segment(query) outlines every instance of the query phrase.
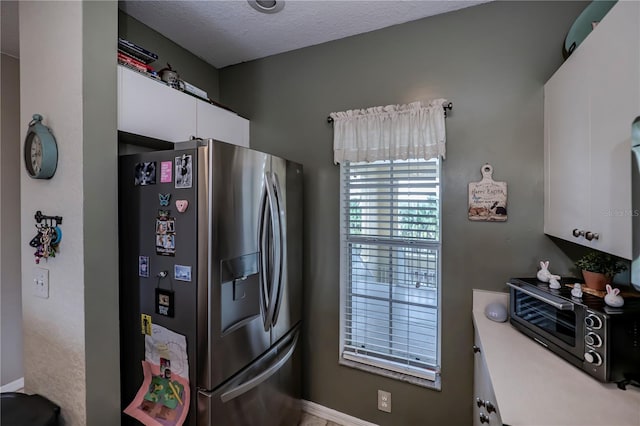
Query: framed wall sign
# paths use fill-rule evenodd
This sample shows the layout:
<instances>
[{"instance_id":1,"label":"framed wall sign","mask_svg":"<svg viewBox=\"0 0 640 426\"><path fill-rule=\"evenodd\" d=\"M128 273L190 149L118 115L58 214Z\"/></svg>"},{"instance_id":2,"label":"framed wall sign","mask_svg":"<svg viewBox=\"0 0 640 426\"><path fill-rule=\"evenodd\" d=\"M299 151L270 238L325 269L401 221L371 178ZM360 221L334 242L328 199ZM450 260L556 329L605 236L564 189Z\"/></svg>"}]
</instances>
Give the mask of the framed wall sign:
<instances>
[{"instance_id":1,"label":"framed wall sign","mask_svg":"<svg viewBox=\"0 0 640 426\"><path fill-rule=\"evenodd\" d=\"M468 186L468 219L474 221L507 221L507 182L495 182L492 177L493 172L493 168L490 164L486 164L481 167L482 180L478 182L471 182Z\"/></svg>"}]
</instances>

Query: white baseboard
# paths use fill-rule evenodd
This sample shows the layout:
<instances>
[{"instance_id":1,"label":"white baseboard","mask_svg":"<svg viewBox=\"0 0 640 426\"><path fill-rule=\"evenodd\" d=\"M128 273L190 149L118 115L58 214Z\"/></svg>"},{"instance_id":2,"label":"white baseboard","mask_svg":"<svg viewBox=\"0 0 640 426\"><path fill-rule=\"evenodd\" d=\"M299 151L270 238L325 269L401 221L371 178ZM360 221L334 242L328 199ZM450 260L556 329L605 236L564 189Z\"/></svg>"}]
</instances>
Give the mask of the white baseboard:
<instances>
[{"instance_id":1,"label":"white baseboard","mask_svg":"<svg viewBox=\"0 0 640 426\"><path fill-rule=\"evenodd\" d=\"M315 416L346 426L379 426L377 425L354 417L307 400L302 400L302 407L303 411Z\"/></svg>"},{"instance_id":2,"label":"white baseboard","mask_svg":"<svg viewBox=\"0 0 640 426\"><path fill-rule=\"evenodd\" d=\"M15 392L23 389L24 387L24 377L4 385L0 387L0 392Z\"/></svg>"}]
</instances>

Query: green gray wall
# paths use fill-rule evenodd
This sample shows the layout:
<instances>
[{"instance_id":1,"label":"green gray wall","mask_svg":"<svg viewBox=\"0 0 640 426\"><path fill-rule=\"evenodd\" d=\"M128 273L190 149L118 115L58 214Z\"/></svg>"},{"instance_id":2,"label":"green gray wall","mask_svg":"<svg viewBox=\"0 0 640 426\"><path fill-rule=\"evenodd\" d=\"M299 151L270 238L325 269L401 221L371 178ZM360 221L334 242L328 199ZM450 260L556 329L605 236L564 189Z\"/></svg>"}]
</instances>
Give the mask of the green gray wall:
<instances>
[{"instance_id":1,"label":"green gray wall","mask_svg":"<svg viewBox=\"0 0 640 426\"><path fill-rule=\"evenodd\" d=\"M117 1L92 1L83 3L82 13L83 29L82 33L83 103L82 151L84 272L84 337L86 374L86 417L88 425L119 424L120 416L120 376L113 373L120 368L119 352L118 241L117 235L118 197L117 90L117 72L111 52L116 49ZM115 231L105 233L106 229Z\"/></svg>"},{"instance_id":2,"label":"green gray wall","mask_svg":"<svg viewBox=\"0 0 640 426\"><path fill-rule=\"evenodd\" d=\"M119 10L118 15L118 36L128 40L158 54L160 59L150 64L157 72L166 67L167 63L171 64L173 69L178 72L180 78L206 91L209 98L215 101L219 101L219 87L218 83L219 77L217 69L149 27Z\"/></svg>"},{"instance_id":3,"label":"green gray wall","mask_svg":"<svg viewBox=\"0 0 640 426\"><path fill-rule=\"evenodd\" d=\"M3 53L0 56L0 229L0 319L0 385L4 386L23 378L22 299L21 292L20 213L20 160L20 113L20 87L19 60ZM0 10L4 13L6 9L4 2L0 4Z\"/></svg>"},{"instance_id":4,"label":"green gray wall","mask_svg":"<svg viewBox=\"0 0 640 426\"><path fill-rule=\"evenodd\" d=\"M471 310L472 288L506 291L505 281L511 276L533 275L541 259L550 260L553 273L566 273L572 264L562 250L543 234L543 84L562 63L561 46L570 25L585 6L585 2L495 2L230 67L220 70L221 100L251 120L251 146L303 163L305 178L304 220L305 299L304 348L305 359L304 398L371 422L391 426L414 425L471 424L472 402L472 327ZM455 106L447 121L447 160L443 163L442 244L442 392L433 391L338 365L339 319L339 168L332 163L332 127L325 121L329 112L430 99L444 96ZM467 220L467 184L481 179L480 168L486 161L494 166L494 179L508 182L509 212L507 223L476 223ZM376 410L377 388L392 392L392 415Z\"/></svg>"},{"instance_id":5,"label":"green gray wall","mask_svg":"<svg viewBox=\"0 0 640 426\"><path fill-rule=\"evenodd\" d=\"M117 1L86 2L19 2L20 43L20 141L24 140L32 113L40 113L56 138L58 149L58 163L55 175L50 180L36 180L28 177L20 160L21 260L25 391L42 395L61 407L62 424L69 426L94 425L118 425L120 420L117 204L117 128L116 65L113 54L116 48ZM34 237L34 213L40 209L44 215L63 216L63 236L57 256L36 265L49 271L49 299L42 299L32 295L34 259L33 250L27 243Z\"/></svg>"}]
</instances>

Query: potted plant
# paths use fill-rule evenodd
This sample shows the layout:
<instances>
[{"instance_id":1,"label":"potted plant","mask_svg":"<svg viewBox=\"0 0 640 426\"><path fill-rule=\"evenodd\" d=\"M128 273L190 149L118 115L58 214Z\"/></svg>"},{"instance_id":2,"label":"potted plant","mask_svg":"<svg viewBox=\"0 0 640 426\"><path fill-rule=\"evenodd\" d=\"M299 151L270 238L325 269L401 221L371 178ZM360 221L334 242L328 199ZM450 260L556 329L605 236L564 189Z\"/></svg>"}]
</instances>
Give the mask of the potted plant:
<instances>
[{"instance_id":1,"label":"potted plant","mask_svg":"<svg viewBox=\"0 0 640 426\"><path fill-rule=\"evenodd\" d=\"M591 251L576 262L576 267L582 270L586 286L595 290L604 291L606 284L610 284L614 276L618 273L627 269L626 265L620 260L614 256L606 253L595 251Z\"/></svg>"}]
</instances>

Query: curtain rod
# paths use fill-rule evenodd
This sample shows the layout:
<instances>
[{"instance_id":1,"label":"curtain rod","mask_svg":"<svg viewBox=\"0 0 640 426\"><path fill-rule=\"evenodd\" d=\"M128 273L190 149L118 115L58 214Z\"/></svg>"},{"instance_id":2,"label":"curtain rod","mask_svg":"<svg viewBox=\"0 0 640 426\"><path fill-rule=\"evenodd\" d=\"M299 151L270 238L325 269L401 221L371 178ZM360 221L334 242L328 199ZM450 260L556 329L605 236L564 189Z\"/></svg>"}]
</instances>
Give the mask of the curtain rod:
<instances>
[{"instance_id":1,"label":"curtain rod","mask_svg":"<svg viewBox=\"0 0 640 426\"><path fill-rule=\"evenodd\" d=\"M452 102L449 102L442 105L444 110L444 114L446 118L447 116L447 110L452 110L453 106ZM329 116L327 118L327 123L333 123L333 118Z\"/></svg>"}]
</instances>

